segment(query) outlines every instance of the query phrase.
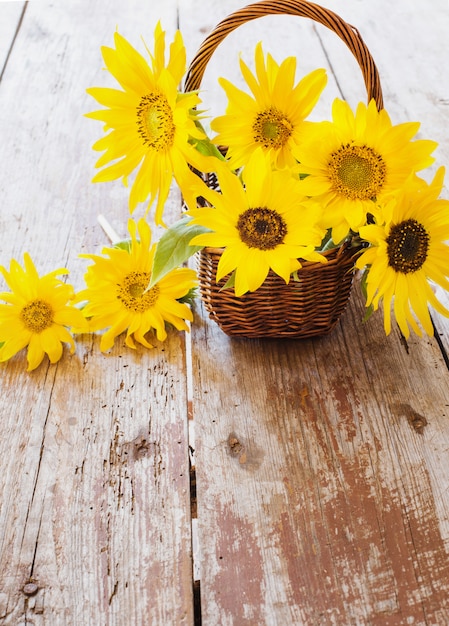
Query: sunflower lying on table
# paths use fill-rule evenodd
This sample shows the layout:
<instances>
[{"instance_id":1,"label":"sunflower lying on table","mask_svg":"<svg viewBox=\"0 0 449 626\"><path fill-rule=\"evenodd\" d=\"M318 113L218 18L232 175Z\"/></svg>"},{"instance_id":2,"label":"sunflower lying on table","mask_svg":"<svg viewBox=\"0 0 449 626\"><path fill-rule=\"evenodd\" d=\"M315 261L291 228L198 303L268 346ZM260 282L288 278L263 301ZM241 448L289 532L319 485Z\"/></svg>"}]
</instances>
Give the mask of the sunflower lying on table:
<instances>
[{"instance_id":1,"label":"sunflower lying on table","mask_svg":"<svg viewBox=\"0 0 449 626\"><path fill-rule=\"evenodd\" d=\"M53 363L61 357L63 341L74 347L71 331L103 331L100 348L109 351L118 335L126 332L125 344L133 349L135 341L152 348L147 334L153 332L159 341L166 339L166 324L185 331L193 317L187 303L197 282L194 270L180 268L192 254L207 246L223 248L216 279L228 278L225 287L239 296L258 290L271 270L286 282L293 281L304 260L327 264L326 250L354 240L361 249L354 264L362 272L368 313L383 305L385 333L391 332L391 311L404 335L434 332L428 306L449 317L449 311L438 301L430 284L434 283L449 291L449 201L441 198L445 169L440 167L430 184L416 174L431 165L436 142L416 138L420 123L393 124L385 109L378 110L375 101L359 105L354 113L346 102L335 100L330 121L312 122L307 119L326 85L326 70L317 69L295 83L296 59L291 56L279 64L257 44L254 74L241 58L240 69L250 92L239 89L224 78L219 80L229 100L225 114L211 121L212 139L204 132L197 109L201 102L198 92L184 93L178 89L186 69L186 53L180 32L176 33L166 61L165 34L159 23L154 31L154 50L148 61L117 32L114 36L115 48L102 47L104 63L121 88L92 87L88 91L104 108L86 115L104 123L105 135L93 147L103 153L96 165L100 170L93 181L127 180L134 173L129 195L130 213L146 201L145 216L155 204L155 223L164 226L164 207L173 179L181 190L187 209L183 218L166 229L157 245L151 243L151 230L144 218L127 223L131 240L103 250L103 255L81 255L93 261L85 276L86 287L77 294L54 277L62 269L40 278L30 258L25 255L25 271L13 259L10 272L0 268L12 292L0 294L5 303L0 306L0 361L5 361L29 344L29 370L39 365L46 351ZM219 189L210 189L196 172L215 173ZM73 306L83 303L82 314ZM225 157L217 147L226 145Z\"/></svg>"},{"instance_id":2,"label":"sunflower lying on table","mask_svg":"<svg viewBox=\"0 0 449 626\"><path fill-rule=\"evenodd\" d=\"M9 272L4 267L0 267L0 271L12 292L0 293L0 299L8 304L0 304L0 340L3 344L0 349L0 361L6 361L23 349L27 348L28 371L36 368L47 354L52 364L61 358L63 351L63 343L69 344L71 353L75 351L75 344L68 328L76 326L83 330L87 330L86 322L80 310L73 306L74 292L73 287L56 277L70 273L66 268L57 269L43 276L39 275L29 254L24 253L24 268L15 259L11 260Z\"/></svg>"}]
</instances>

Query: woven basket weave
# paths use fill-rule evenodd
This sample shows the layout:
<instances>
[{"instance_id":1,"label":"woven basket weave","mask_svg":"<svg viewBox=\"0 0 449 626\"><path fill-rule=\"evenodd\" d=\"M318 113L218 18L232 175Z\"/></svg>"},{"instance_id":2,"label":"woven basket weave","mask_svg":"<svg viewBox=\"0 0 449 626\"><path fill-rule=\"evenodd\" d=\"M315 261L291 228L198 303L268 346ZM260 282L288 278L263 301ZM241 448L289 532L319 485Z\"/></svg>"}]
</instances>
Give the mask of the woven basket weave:
<instances>
[{"instance_id":1,"label":"woven basket weave","mask_svg":"<svg viewBox=\"0 0 449 626\"><path fill-rule=\"evenodd\" d=\"M354 270L354 256L359 249L346 243L339 247L326 253L328 264L303 262L301 269L297 271L298 280L291 279L288 283L271 271L262 285L257 291L236 298L233 288L223 289L226 279L216 283L216 272L222 249L206 248L199 253L199 266L198 271L201 295L210 316L227 335L240 337L305 338L329 333L336 325L349 300ZM204 41L190 65L185 85L185 91L199 90L207 64L218 46L228 34L246 22L268 15L285 14L309 18L331 29L344 41L358 62L365 82L368 100L374 99L379 110L383 107L382 92L378 72L371 55L357 30L331 11L306 0L262 0L234 12L218 24ZM205 181L212 186L216 185L215 176L205 175Z\"/></svg>"}]
</instances>

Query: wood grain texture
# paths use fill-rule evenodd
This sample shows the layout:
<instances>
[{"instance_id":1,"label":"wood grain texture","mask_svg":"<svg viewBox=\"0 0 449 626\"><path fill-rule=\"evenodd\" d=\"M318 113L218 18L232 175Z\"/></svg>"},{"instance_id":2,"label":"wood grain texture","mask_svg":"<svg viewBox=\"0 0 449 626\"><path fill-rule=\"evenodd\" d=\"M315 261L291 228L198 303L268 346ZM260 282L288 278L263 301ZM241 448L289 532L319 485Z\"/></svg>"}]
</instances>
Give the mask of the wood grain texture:
<instances>
[{"instance_id":1,"label":"wood grain texture","mask_svg":"<svg viewBox=\"0 0 449 626\"><path fill-rule=\"evenodd\" d=\"M20 25L20 21L24 10L25 4L24 2L2 2L0 4L0 76L1 76L16 35Z\"/></svg>"},{"instance_id":2,"label":"wood grain texture","mask_svg":"<svg viewBox=\"0 0 449 626\"><path fill-rule=\"evenodd\" d=\"M202 622L208 626L403 626L447 626L449 611L449 375L442 351L449 351L449 319L434 315L438 338L404 340L396 330L386 338L380 314L362 326L363 305L357 283L347 310L332 336L307 341L229 340L196 304L191 365L182 335L174 334L154 351L129 351L119 341L109 355L100 354L98 338L79 337L76 354L26 375L23 353L0 367L0 625L163 626L194 623L189 444L195 448L198 540L194 578L200 578ZM96 157L89 147L101 134L100 125L82 116L97 106L85 93L86 87L107 84L99 46L111 45L116 28L144 52L141 36L151 43L154 24L160 19L169 39L179 24L191 59L209 30L223 17L244 4L239 0L110 1L29 2L15 41L15 22L20 16L19 3L0 3L0 65L14 40L0 86L0 189L1 265L28 250L42 273L67 264L71 282L80 289L86 264L77 254L98 251L106 241L96 216L103 212L120 235L126 235L127 191L118 183L91 185ZM432 0L432 12L423 3L347 0L326 0L325 5L359 28L379 68L386 105L394 121L421 120L420 136L438 140L437 163L449 162L447 79L449 11L446 0ZM329 84L314 118L328 117L333 97L341 95L353 104L365 97L362 77L352 56L333 34L307 20L279 16L260 19L230 35L213 57L203 85L203 102L217 115L224 103L216 76L237 80L239 51L249 64L257 40L280 61L287 54L297 54L299 75L318 67L328 68ZM172 191L168 209L174 217L180 208L179 193ZM190 364L193 390L193 413L188 402ZM190 439L186 421L193 416Z\"/></svg>"},{"instance_id":3,"label":"wood grain texture","mask_svg":"<svg viewBox=\"0 0 449 626\"><path fill-rule=\"evenodd\" d=\"M34 623L124 624L128 618L134 623L189 623L191 612L191 583L189 481L186 435L185 382L182 339L167 342L160 353L130 355L118 347L112 354L99 357L97 342L87 341L78 348L78 358L60 364L52 377L51 368L33 375L30 383L15 394L16 411L10 408L2 443L4 463L0 487L2 494L2 574L3 616L12 624L19 623L21 617L39 620ZM23 586L30 581L39 587L38 595L28 600L22 593ZM8 368L10 389L19 371Z\"/></svg>"},{"instance_id":4,"label":"wood grain texture","mask_svg":"<svg viewBox=\"0 0 449 626\"><path fill-rule=\"evenodd\" d=\"M194 326L194 363L196 397L197 459L197 487L202 563L203 616L208 624L402 624L413 618L418 624L444 624L448 613L449 558L449 514L447 458L449 447L449 379L436 343L413 341L405 345L397 334L386 340L379 319L361 327L362 304L356 292L338 330L320 341L286 342L281 346L271 341L230 340L205 321Z\"/></svg>"},{"instance_id":5,"label":"wood grain texture","mask_svg":"<svg viewBox=\"0 0 449 626\"><path fill-rule=\"evenodd\" d=\"M433 311L432 316L435 326L435 335L440 342L442 351L445 357L448 369L449 367L449 316L443 316ZM437 296L440 301L446 308L449 312L449 294L440 287L435 290Z\"/></svg>"},{"instance_id":6,"label":"wood grain texture","mask_svg":"<svg viewBox=\"0 0 449 626\"><path fill-rule=\"evenodd\" d=\"M396 330L386 339L380 314L362 326L363 305L358 284L338 330L321 340L282 342L229 339L197 308L193 339L197 480L202 606L203 618L208 625L277 624L446 625L449 612L449 477L446 461L449 449L449 375L437 340L429 338L404 340ZM325 4L360 29L380 69L385 98L394 122L423 119L421 136L441 141L438 157L444 161L449 146L444 135L448 111L443 95L448 82L435 84L438 58L448 54L439 34L433 40L424 28L440 33L449 16L440 9L430 16L405 2L396 3L390 19L390 5L383 3L335 2ZM287 34L297 33L298 46L306 45L308 64L317 49L317 66L329 65L341 94L353 103L361 99L360 78L333 34L290 22ZM264 42L276 37L275 19L265 20ZM233 71L229 49L223 51L223 75L229 77ZM421 32L427 53L418 54L409 42L416 40ZM408 22L407 37L394 37L406 17ZM214 92L209 82L205 83L208 97ZM436 317L440 329L447 322ZM246 50L246 37L238 43ZM424 67L434 67L426 76Z\"/></svg>"},{"instance_id":7,"label":"wood grain texture","mask_svg":"<svg viewBox=\"0 0 449 626\"><path fill-rule=\"evenodd\" d=\"M54 625L192 624L193 616L189 475L185 354L182 334L175 333L153 351L125 349L121 338L110 355L101 355L97 338L79 338L76 354L51 367L46 362L29 376L22 353L0 369L2 434L0 445L0 624L16 626L20 624ZM41 273L68 265L74 286L80 289L87 262L78 258L79 252L96 252L108 242L97 222L97 214L104 213L120 235L126 236L127 193L120 183L91 185L95 156L90 147L101 134L101 125L82 116L97 105L85 94L86 87L107 84L99 46L111 44L116 26L139 47L143 20L149 41L159 16L172 34L176 27L176 6L167 3L115 2L88 4L73 0L64 3L30 2L1 82L0 156L1 222L2 234L1 263L8 266L11 256L21 260L24 250L29 251ZM168 208L174 216L180 208L179 195L173 194Z\"/></svg>"}]
</instances>

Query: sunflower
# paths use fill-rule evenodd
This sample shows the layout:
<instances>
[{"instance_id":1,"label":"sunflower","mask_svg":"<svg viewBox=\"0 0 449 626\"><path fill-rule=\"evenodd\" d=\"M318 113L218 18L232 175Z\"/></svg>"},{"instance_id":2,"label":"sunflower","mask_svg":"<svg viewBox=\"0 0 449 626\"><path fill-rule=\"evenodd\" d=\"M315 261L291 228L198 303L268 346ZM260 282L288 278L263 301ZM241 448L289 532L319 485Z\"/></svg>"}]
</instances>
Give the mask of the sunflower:
<instances>
[{"instance_id":1,"label":"sunflower","mask_svg":"<svg viewBox=\"0 0 449 626\"><path fill-rule=\"evenodd\" d=\"M238 297L249 291L254 291L262 284L271 269L288 283L292 273L301 267L300 258L309 260L325 262L325 258L314 250L320 244L324 231L315 226L320 214L318 205L308 202L299 191L299 182L286 171L272 171L270 163L260 150L253 154L243 172L243 184L238 177L222 164L218 171L218 179L222 193L209 189L206 193L206 198L214 208L205 208L188 211L195 223L213 231L198 235L191 240L191 245L224 247L217 269L217 282L235 270L235 293Z\"/></svg>"},{"instance_id":2,"label":"sunflower","mask_svg":"<svg viewBox=\"0 0 449 626\"><path fill-rule=\"evenodd\" d=\"M231 167L237 168L244 165L256 148L261 147L278 169L295 166L295 160L291 153L293 146L298 145L305 118L310 114L326 84L327 77L324 69L315 70L294 85L296 68L296 57L288 57L279 66L269 53L265 63L261 42L255 48L255 77L241 58L240 63L241 72L253 96L239 89L222 77L219 82L225 91L228 99L226 114L214 119L211 124L211 128L218 133L213 142L229 147L227 153Z\"/></svg>"},{"instance_id":3,"label":"sunflower","mask_svg":"<svg viewBox=\"0 0 449 626\"><path fill-rule=\"evenodd\" d=\"M128 227L131 238L129 245L124 247L104 248L102 252L104 256L86 254L81 256L92 260L95 264L88 266L85 278L87 288L78 294L77 301L86 301L83 311L93 332L107 329L101 338L100 349L105 352L113 346L115 338L123 332L127 331L125 343L128 347L135 348L134 340L148 348L153 347L144 336L153 329L159 341L163 341L167 338L166 321L178 330L189 330L185 320L193 321L193 317L190 308L179 300L187 295L196 284L196 273L189 269L174 269L148 290L151 275L156 244L151 245L151 230L145 219L140 219L137 224L133 220L129 220ZM136 236L137 231L140 239Z\"/></svg>"},{"instance_id":4,"label":"sunflower","mask_svg":"<svg viewBox=\"0 0 449 626\"><path fill-rule=\"evenodd\" d=\"M129 174L138 169L130 190L129 207L132 214L138 203L149 200L148 207L157 199L155 218L157 224L163 224L163 208L168 195L173 176L183 191L187 203L194 205L196 199L192 196L191 187L196 178L189 165L203 171L209 171L207 158L202 156L189 141L203 139L204 135L195 123L195 117L192 110L200 101L196 93L184 94L178 93L178 85L185 71L185 50L181 35L178 31L170 48L169 60L165 67L165 33L158 22L154 32L155 46L154 56L150 55L150 64L118 32L114 34L115 48L101 47L106 67L123 89L91 88L87 90L105 109L88 113L87 117L103 121L105 131L111 131L94 144L93 149L105 152L96 163L97 169L106 166L93 178L93 182L111 181L121 177L126 185Z\"/></svg>"},{"instance_id":5,"label":"sunflower","mask_svg":"<svg viewBox=\"0 0 449 626\"><path fill-rule=\"evenodd\" d=\"M11 291L0 293L0 299L8 304L0 304L0 341L3 345L0 349L0 361L6 361L27 346L28 371L34 370L42 361L46 353L52 364L61 359L64 342L70 344L70 352L74 353L75 345L68 327L75 325L83 327L85 323L82 313L69 302L75 297L72 286L61 281L57 276L70 273L64 268L58 269L40 277L29 254L24 253L24 268L15 259L11 260L9 273L4 267L0 267L1 272Z\"/></svg>"},{"instance_id":6,"label":"sunflower","mask_svg":"<svg viewBox=\"0 0 449 626\"><path fill-rule=\"evenodd\" d=\"M360 236L372 245L359 258L356 264L359 269L368 268L366 280L367 290L367 305L377 309L380 301L384 301L384 324L386 335L391 332L391 312L392 304L395 317L404 336L409 337L409 324L418 335L422 334L414 315L429 335L433 335L433 327L428 308L428 303L441 314L449 317L449 311L437 300L429 280L449 290L449 211L449 200L439 199L444 179L444 168L440 168L431 184L410 182L385 204L384 212L385 223L368 225L360 228Z\"/></svg>"},{"instance_id":7,"label":"sunflower","mask_svg":"<svg viewBox=\"0 0 449 626\"><path fill-rule=\"evenodd\" d=\"M401 187L411 174L429 166L434 160L430 155L437 145L434 141L425 140L412 140L419 128L419 123L404 123L393 126L389 116L385 110L378 111L374 99L367 105L359 103L355 115L346 102L336 99L332 110L333 122L310 123L304 131L302 144L294 148L294 153L300 164L301 173L309 175L302 181L304 194L318 198L324 207L323 219L327 227L332 227L333 240L338 243L347 235L350 229L356 232L365 221L367 214L375 211L374 199L380 202L388 194Z\"/></svg>"}]
</instances>

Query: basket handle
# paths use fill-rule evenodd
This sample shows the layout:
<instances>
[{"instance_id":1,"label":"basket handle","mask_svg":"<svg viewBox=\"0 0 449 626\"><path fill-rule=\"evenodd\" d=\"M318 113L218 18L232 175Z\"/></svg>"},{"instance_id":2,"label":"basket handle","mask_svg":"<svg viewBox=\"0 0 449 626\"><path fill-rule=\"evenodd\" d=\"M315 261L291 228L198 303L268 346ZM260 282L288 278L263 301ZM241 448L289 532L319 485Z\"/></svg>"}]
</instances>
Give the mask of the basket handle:
<instances>
[{"instance_id":1,"label":"basket handle","mask_svg":"<svg viewBox=\"0 0 449 626\"><path fill-rule=\"evenodd\" d=\"M307 17L327 27L338 35L346 44L356 59L362 72L368 96L368 103L373 97L379 110L383 109L383 102L382 91L378 71L373 59L367 47L356 28L348 24L334 12L306 0L261 0L240 9L231 14L220 22L207 37L203 42L189 67L185 83L185 92L199 89L207 65L215 50L228 34L243 24L254 19L268 15L281 14L296 15L302 17Z\"/></svg>"}]
</instances>

